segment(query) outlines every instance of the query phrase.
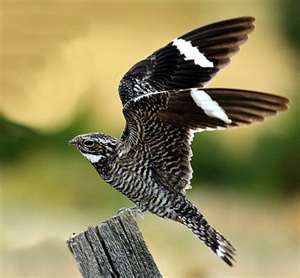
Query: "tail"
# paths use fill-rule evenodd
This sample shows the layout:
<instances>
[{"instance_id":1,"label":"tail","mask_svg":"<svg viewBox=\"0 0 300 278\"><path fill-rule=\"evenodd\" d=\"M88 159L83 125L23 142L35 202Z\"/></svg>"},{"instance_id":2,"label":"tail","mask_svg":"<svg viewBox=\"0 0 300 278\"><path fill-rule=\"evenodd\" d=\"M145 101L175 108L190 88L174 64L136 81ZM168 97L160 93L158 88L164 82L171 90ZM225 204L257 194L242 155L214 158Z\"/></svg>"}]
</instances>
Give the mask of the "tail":
<instances>
[{"instance_id":1,"label":"tail","mask_svg":"<svg viewBox=\"0 0 300 278\"><path fill-rule=\"evenodd\" d=\"M186 226L201 240L219 257L230 266L233 266L235 253L236 250L229 241L225 239L222 235L209 225L197 208L191 204L180 211L179 221Z\"/></svg>"}]
</instances>

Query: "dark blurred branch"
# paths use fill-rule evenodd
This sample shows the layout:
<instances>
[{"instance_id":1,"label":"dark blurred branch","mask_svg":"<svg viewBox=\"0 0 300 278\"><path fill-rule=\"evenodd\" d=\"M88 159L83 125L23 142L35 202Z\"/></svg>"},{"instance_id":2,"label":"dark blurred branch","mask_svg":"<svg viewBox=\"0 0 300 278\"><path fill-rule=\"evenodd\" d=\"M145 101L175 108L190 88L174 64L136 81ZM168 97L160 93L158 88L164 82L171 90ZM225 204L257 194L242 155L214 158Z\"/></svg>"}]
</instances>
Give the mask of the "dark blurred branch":
<instances>
[{"instance_id":1,"label":"dark blurred branch","mask_svg":"<svg viewBox=\"0 0 300 278\"><path fill-rule=\"evenodd\" d=\"M129 210L126 210L121 213L101 223L95 227L91 227L87 230L70 238L67 243L78 265L79 270L84 278L105 277L162 277L145 243L141 233L138 228L137 224Z\"/></svg>"}]
</instances>

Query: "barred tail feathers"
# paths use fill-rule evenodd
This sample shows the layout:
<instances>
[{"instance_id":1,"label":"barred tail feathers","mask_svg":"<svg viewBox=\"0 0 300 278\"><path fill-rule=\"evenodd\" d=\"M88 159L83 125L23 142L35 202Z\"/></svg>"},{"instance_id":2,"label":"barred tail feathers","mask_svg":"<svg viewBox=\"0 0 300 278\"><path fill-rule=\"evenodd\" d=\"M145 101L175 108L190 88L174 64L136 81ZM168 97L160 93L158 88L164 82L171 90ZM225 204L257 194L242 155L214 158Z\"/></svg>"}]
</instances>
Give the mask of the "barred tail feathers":
<instances>
[{"instance_id":1,"label":"barred tail feathers","mask_svg":"<svg viewBox=\"0 0 300 278\"><path fill-rule=\"evenodd\" d=\"M201 240L219 257L230 266L233 266L235 253L236 250L229 241L224 238L221 234L208 224L204 217L198 210L198 209L193 206L189 213L180 217L180 221L186 226Z\"/></svg>"}]
</instances>

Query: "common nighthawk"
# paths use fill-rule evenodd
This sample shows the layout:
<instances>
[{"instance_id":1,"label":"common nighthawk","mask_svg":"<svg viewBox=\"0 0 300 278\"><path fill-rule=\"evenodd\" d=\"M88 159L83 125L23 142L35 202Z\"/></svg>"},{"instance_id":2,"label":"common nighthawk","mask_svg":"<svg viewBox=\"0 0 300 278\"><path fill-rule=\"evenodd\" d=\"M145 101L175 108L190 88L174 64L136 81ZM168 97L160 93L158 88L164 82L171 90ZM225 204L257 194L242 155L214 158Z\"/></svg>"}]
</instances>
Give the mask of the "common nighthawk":
<instances>
[{"instance_id":1,"label":"common nighthawk","mask_svg":"<svg viewBox=\"0 0 300 278\"><path fill-rule=\"evenodd\" d=\"M126 121L126 126L121 139L100 133L90 133L77 136L70 141L93 165L104 180L129 198L139 211L149 211L161 217L174 220L186 226L215 253L229 265L233 265L235 249L222 235L209 225L199 210L188 199L185 194L186 189L191 188L192 169L190 163L192 154L191 143L195 132L225 129L263 120L265 116L274 115L278 111L287 109L288 98L259 92L237 89L214 88L204 89L204 87L218 71L230 62L230 57L239 50L239 46L247 40L248 35L254 28L252 17L240 17L211 24L194 30L172 41L132 67L125 75L119 84L119 93L123 106L123 111Z\"/></svg>"}]
</instances>

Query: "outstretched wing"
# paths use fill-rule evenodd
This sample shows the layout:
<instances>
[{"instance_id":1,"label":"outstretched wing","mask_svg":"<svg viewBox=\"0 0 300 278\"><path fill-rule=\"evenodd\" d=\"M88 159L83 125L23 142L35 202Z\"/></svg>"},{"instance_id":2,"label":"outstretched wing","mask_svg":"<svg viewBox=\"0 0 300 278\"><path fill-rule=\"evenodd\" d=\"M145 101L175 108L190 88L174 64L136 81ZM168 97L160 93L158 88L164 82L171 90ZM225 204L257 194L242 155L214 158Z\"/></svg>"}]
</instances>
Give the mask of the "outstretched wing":
<instances>
[{"instance_id":1,"label":"outstretched wing","mask_svg":"<svg viewBox=\"0 0 300 278\"><path fill-rule=\"evenodd\" d=\"M239 50L239 46L246 41L248 37L248 33L254 29L254 18L250 17L240 17L219 22L207 25L194 30L174 40L145 59L139 62L128 71L120 82L119 89L120 97L124 106L130 100L147 93L166 90L185 89L195 87L203 87L219 70L230 62L230 57Z\"/></svg>"},{"instance_id":2,"label":"outstretched wing","mask_svg":"<svg viewBox=\"0 0 300 278\"><path fill-rule=\"evenodd\" d=\"M192 172L190 161L192 153L190 145L195 131L219 129L247 124L257 121L262 121L264 117L276 114L276 112L287 109L288 100L282 97L263 93L243 90L227 89L204 89L194 88L189 89L152 93L138 97L127 102L123 110L127 124L127 135L123 138L125 147L126 145L129 151L139 144L143 144L144 148L148 150L151 157L151 163L155 177L174 190L184 193L185 189L190 188L190 180L192 176Z\"/></svg>"}]
</instances>

